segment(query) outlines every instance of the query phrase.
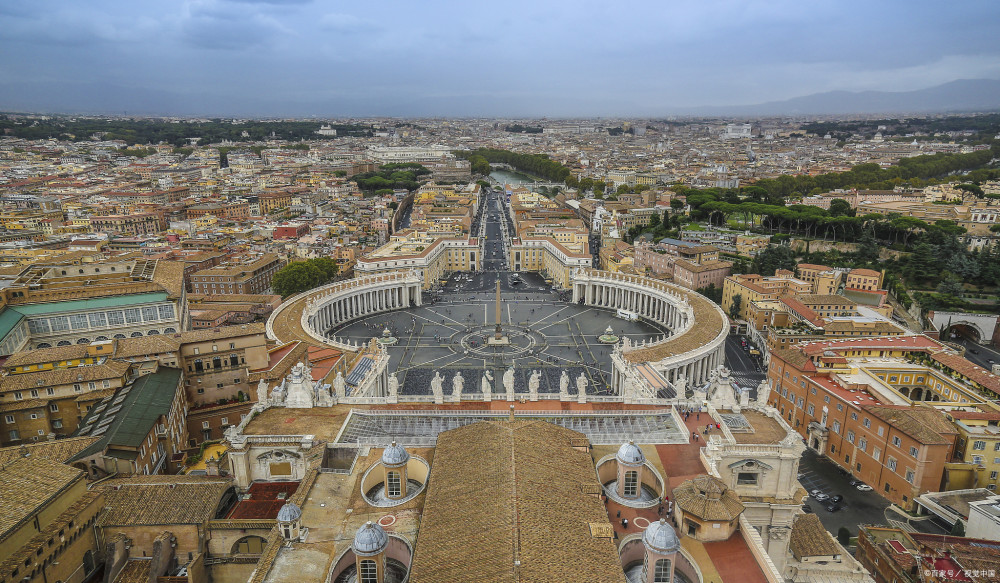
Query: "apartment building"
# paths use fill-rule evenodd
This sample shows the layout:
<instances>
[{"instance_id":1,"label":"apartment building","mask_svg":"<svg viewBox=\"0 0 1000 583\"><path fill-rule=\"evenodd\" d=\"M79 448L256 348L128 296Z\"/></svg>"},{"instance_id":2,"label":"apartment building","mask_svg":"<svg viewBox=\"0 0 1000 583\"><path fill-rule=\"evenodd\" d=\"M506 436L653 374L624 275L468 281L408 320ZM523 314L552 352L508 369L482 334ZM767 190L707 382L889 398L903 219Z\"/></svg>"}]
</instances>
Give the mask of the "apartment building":
<instances>
[{"instance_id":1,"label":"apartment building","mask_svg":"<svg viewBox=\"0 0 1000 583\"><path fill-rule=\"evenodd\" d=\"M97 233L105 233L115 235L135 236L157 234L165 230L167 226L161 213L146 213L137 213L126 215L114 215L94 216L90 217L90 231Z\"/></svg>"},{"instance_id":2,"label":"apartment building","mask_svg":"<svg viewBox=\"0 0 1000 583\"><path fill-rule=\"evenodd\" d=\"M876 489L889 500L909 510L915 506L914 498L924 492L941 490L948 482L949 465L962 457L956 455L961 431L941 409L961 407L991 411L995 408L971 387L955 380L949 373L919 363L917 359L945 350L943 346L924 336L814 342L772 352L767 376L773 389L769 401L807 441L808 446Z\"/></svg>"},{"instance_id":3,"label":"apartment building","mask_svg":"<svg viewBox=\"0 0 1000 583\"><path fill-rule=\"evenodd\" d=\"M448 273L455 271L478 271L481 265L482 255L479 238L436 237L421 231L408 229L392 235L390 241L367 255L358 259L355 265L355 271L358 275L413 269L422 271L424 279L424 287L429 288L437 284Z\"/></svg>"},{"instance_id":4,"label":"apartment building","mask_svg":"<svg viewBox=\"0 0 1000 583\"><path fill-rule=\"evenodd\" d=\"M275 254L266 253L260 256L243 261L235 260L207 269L192 273L190 277L190 283L193 294L261 294L268 293L275 273L285 265L285 261Z\"/></svg>"},{"instance_id":5,"label":"apartment building","mask_svg":"<svg viewBox=\"0 0 1000 583\"><path fill-rule=\"evenodd\" d=\"M740 274L726 277L723 283L723 296L721 306L727 314L731 313L733 304L737 295L741 297L738 319L747 320L751 303L767 300L777 300L779 296L810 293L812 286L807 282L795 277L793 272L786 270L777 270L774 276L767 277L755 274Z\"/></svg>"}]
</instances>

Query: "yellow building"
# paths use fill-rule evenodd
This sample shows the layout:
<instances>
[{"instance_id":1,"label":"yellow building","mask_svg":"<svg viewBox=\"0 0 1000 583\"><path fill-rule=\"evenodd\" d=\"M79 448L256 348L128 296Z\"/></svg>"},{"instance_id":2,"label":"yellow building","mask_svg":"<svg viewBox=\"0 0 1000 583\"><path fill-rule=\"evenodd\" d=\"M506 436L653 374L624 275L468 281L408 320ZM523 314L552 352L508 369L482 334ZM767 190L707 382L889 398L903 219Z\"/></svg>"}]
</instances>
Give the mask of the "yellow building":
<instances>
[{"instance_id":1,"label":"yellow building","mask_svg":"<svg viewBox=\"0 0 1000 583\"><path fill-rule=\"evenodd\" d=\"M792 272L779 269L775 276L766 277L755 274L744 274L734 275L726 278L723 285L723 296L721 306L726 314L730 314L736 295L741 297L740 308L738 319L747 321L750 302L760 302L766 300L775 300L782 295L793 295L811 292L811 287L809 283L796 278Z\"/></svg>"},{"instance_id":2,"label":"yellow building","mask_svg":"<svg viewBox=\"0 0 1000 583\"><path fill-rule=\"evenodd\" d=\"M478 238L460 238L433 236L428 233L410 229L393 234L389 242L364 257L358 259L355 265L355 272L359 274L370 274L413 269L420 270L423 275L425 289L435 285L450 272L459 271L476 271L481 268L482 252Z\"/></svg>"},{"instance_id":3,"label":"yellow building","mask_svg":"<svg viewBox=\"0 0 1000 583\"><path fill-rule=\"evenodd\" d=\"M966 486L972 488L986 488L996 491L1000 469L1000 411L969 411L953 410L947 412L947 416L959 432L959 436L955 451L955 458L973 466L975 483Z\"/></svg>"}]
</instances>

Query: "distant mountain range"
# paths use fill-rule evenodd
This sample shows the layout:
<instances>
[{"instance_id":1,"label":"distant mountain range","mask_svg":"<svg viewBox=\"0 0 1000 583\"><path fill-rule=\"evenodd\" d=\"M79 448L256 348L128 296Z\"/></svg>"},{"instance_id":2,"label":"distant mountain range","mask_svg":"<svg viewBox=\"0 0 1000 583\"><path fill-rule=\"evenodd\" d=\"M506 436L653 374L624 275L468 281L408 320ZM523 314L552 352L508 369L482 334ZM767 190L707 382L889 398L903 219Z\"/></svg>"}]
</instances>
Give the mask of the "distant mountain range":
<instances>
[{"instance_id":1,"label":"distant mountain range","mask_svg":"<svg viewBox=\"0 0 1000 583\"><path fill-rule=\"evenodd\" d=\"M118 114L241 117L276 116L289 117L412 116L490 117L495 116L527 117L538 116L537 103L529 96L511 98L486 93L467 96L432 97L388 94L376 100L346 97L321 100L305 93L296 101L280 101L249 95L234 98L217 94L148 89L101 84L54 81L23 84L0 80L0 111L81 114ZM769 117L846 114L915 114L984 111L1000 111L1000 79L959 80L920 90L900 92L867 91L863 92L833 91L754 105L702 106L682 108L665 106L653 112L648 106L630 103L628 94L596 101L582 97L570 97L560 101L561 115L572 116L585 111L617 112L619 116L661 116L667 114L691 116L742 117Z\"/></svg>"},{"instance_id":2,"label":"distant mountain range","mask_svg":"<svg viewBox=\"0 0 1000 583\"><path fill-rule=\"evenodd\" d=\"M861 92L833 91L753 105L716 106L688 108L677 112L685 115L734 116L780 116L882 113L940 113L1000 110L1000 80L986 79L955 80L954 81L925 89L901 92L867 91Z\"/></svg>"}]
</instances>

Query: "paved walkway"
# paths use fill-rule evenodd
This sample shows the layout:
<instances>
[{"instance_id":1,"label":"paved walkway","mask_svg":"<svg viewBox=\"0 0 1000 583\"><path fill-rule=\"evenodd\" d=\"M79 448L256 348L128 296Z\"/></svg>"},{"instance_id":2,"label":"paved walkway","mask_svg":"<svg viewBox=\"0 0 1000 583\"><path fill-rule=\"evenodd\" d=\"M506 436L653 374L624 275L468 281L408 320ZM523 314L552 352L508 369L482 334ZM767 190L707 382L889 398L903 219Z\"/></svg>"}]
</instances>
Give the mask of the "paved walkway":
<instances>
[{"instance_id":1,"label":"paved walkway","mask_svg":"<svg viewBox=\"0 0 1000 583\"><path fill-rule=\"evenodd\" d=\"M688 435L698 430L700 436L698 442L690 438L688 444L679 444L657 445L656 450L659 456L663 467L667 473L668 492L684 481L706 473L699 454L701 447L705 446L704 433L705 426L711 418L707 413L696 414L692 413L686 423Z\"/></svg>"},{"instance_id":2,"label":"paved walkway","mask_svg":"<svg viewBox=\"0 0 1000 583\"><path fill-rule=\"evenodd\" d=\"M727 541L704 543L704 547L720 578L716 579L704 577L705 583L719 583L731 581L737 581L741 583L767 583L767 579L757 562L741 532L737 531Z\"/></svg>"}]
</instances>

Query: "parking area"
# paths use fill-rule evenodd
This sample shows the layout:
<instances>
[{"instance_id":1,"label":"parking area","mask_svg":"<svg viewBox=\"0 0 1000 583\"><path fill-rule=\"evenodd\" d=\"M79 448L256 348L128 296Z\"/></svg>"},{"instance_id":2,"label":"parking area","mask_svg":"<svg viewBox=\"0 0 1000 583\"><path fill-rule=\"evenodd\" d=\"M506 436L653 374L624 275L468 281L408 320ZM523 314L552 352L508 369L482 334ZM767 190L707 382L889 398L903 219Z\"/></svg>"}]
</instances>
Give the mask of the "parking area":
<instances>
[{"instance_id":1,"label":"parking area","mask_svg":"<svg viewBox=\"0 0 1000 583\"><path fill-rule=\"evenodd\" d=\"M811 496L806 502L828 530L836 536L840 527L846 527L856 536L859 524L889 525L885 514L890 502L874 491L863 492L848 484L853 478L842 473L841 469L828 460L819 456L812 449L807 449L800 462L799 481L809 493L817 489L831 497L838 494L844 497L839 511L829 512L827 508L829 501L820 503Z\"/></svg>"}]
</instances>

